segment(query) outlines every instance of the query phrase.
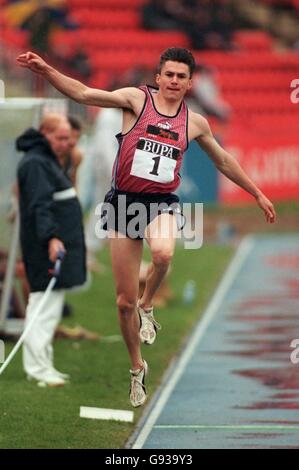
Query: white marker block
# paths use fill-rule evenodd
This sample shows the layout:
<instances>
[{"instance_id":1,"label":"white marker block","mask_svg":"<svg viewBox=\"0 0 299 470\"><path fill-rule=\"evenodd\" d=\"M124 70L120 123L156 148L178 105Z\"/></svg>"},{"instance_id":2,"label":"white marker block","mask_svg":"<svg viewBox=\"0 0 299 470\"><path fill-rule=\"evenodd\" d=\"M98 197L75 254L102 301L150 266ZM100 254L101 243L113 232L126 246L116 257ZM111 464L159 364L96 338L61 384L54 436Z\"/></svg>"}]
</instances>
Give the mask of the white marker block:
<instances>
[{"instance_id":1,"label":"white marker block","mask_svg":"<svg viewBox=\"0 0 299 470\"><path fill-rule=\"evenodd\" d=\"M85 418L104 420L112 420L128 422L133 422L134 414L132 411L122 410L106 409L102 408L90 407L80 406L80 417Z\"/></svg>"}]
</instances>

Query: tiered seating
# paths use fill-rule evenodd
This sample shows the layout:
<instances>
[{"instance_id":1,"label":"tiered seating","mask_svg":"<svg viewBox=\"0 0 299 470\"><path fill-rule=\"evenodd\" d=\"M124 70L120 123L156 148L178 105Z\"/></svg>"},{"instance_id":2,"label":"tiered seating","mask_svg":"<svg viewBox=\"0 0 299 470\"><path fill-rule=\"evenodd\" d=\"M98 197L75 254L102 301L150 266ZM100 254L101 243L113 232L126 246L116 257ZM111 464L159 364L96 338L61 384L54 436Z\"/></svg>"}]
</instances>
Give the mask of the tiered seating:
<instances>
[{"instance_id":1,"label":"tiered seating","mask_svg":"<svg viewBox=\"0 0 299 470\"><path fill-rule=\"evenodd\" d=\"M228 93L234 91L259 91L263 90L266 94L269 90L281 90L289 91L290 84L294 77L294 73L286 71L278 71L275 73L271 71L262 72L264 71L250 71L246 70L242 72L238 71L224 72L221 73L219 79L223 93Z\"/></svg>"},{"instance_id":2,"label":"tiered seating","mask_svg":"<svg viewBox=\"0 0 299 470\"><path fill-rule=\"evenodd\" d=\"M145 2L145 0L68 0L68 5L70 9L75 9L85 7L92 8L96 8L101 9L106 8L109 3L109 8L113 8L134 9L141 7Z\"/></svg>"},{"instance_id":3,"label":"tiered seating","mask_svg":"<svg viewBox=\"0 0 299 470\"><path fill-rule=\"evenodd\" d=\"M276 92L261 90L263 91L252 91L254 92L243 91L226 93L225 98L231 105L236 112L244 113L249 112L259 113L268 112L288 112L293 106L290 100L290 91Z\"/></svg>"},{"instance_id":4,"label":"tiered seating","mask_svg":"<svg viewBox=\"0 0 299 470\"><path fill-rule=\"evenodd\" d=\"M233 122L241 121L260 132L263 128L266 133L270 128L290 132L295 128L294 119L299 117L299 108L290 102L290 84L294 77L299 76L299 62L298 55L294 53L276 53L272 51L273 41L269 33L248 30L235 32L234 37L235 50L231 52L215 51L203 51L194 53L197 62L207 64L217 69L224 97L233 108ZM113 74L140 65L153 69L162 50L172 45L188 47L189 41L184 34L175 32L151 31L144 31L140 28L139 9L144 0L110 0L109 5L103 0L69 0L69 5L74 16L81 26L81 31L65 33L57 32L53 38L53 44L57 46L63 41L72 48L79 44L87 50L94 70L93 85L98 86L109 81L109 73Z\"/></svg>"},{"instance_id":5,"label":"tiered seating","mask_svg":"<svg viewBox=\"0 0 299 470\"><path fill-rule=\"evenodd\" d=\"M195 52L195 56L198 63L206 62L224 72L232 72L230 71L240 72L247 70L252 72L259 71L279 71L283 70L288 71L296 71L298 66L298 54L294 53L287 53L279 54L271 52L258 52L254 51L250 53L241 51L225 53L217 51L213 52L208 52Z\"/></svg>"},{"instance_id":6,"label":"tiered seating","mask_svg":"<svg viewBox=\"0 0 299 470\"><path fill-rule=\"evenodd\" d=\"M106 71L110 70L111 74L130 68L141 66L149 68L155 68L161 51L170 46L176 46L189 47L189 40L186 34L175 31L146 31L141 28L141 21L140 8L146 0L112 0L108 2L100 0L93 1L87 0L69 0L68 5L70 13L73 19L80 24L80 30L74 31L58 31L52 34L51 43L54 50L64 44L64 50L73 51L79 46L87 52L95 76L100 79L106 76Z\"/></svg>"},{"instance_id":7,"label":"tiered seating","mask_svg":"<svg viewBox=\"0 0 299 470\"><path fill-rule=\"evenodd\" d=\"M295 107L290 109L287 113L274 112L262 113L257 113L253 114L246 119L246 124L247 128L254 130L255 134L267 135L272 136L278 136L287 135L298 136L298 112Z\"/></svg>"},{"instance_id":8,"label":"tiered seating","mask_svg":"<svg viewBox=\"0 0 299 470\"><path fill-rule=\"evenodd\" d=\"M5 24L5 26L1 28L0 38L2 43L5 45L13 46L15 48L19 49L23 49L27 48L28 40L28 35L27 31L23 31L11 28L8 28Z\"/></svg>"},{"instance_id":9,"label":"tiered seating","mask_svg":"<svg viewBox=\"0 0 299 470\"><path fill-rule=\"evenodd\" d=\"M91 33L89 29L80 29L82 30L69 32L61 31L55 32L52 36L52 43L53 47L58 47L60 43L71 46L83 45L89 51L91 56L100 49L112 49L116 52L122 49L124 54L129 49L134 49L140 52L146 50L151 50L155 49L161 51L169 46L169 44L179 44L183 47L188 47L188 41L184 34L176 32L160 32L158 33L145 31L141 29L113 31L115 30L96 31L96 30Z\"/></svg>"},{"instance_id":10,"label":"tiered seating","mask_svg":"<svg viewBox=\"0 0 299 470\"><path fill-rule=\"evenodd\" d=\"M291 83L294 78L299 78L299 59L298 54L290 52L286 53L276 53L269 49L270 44L267 35L247 32L237 34L236 38L239 45L239 50L230 53L214 52L203 52L195 54L198 62L202 62L215 68L224 99L232 106L232 125L237 125L241 123L247 128L251 129L256 134L270 135L281 134L288 135L298 133L299 111L299 104L292 103L290 97L292 90Z\"/></svg>"},{"instance_id":11,"label":"tiered seating","mask_svg":"<svg viewBox=\"0 0 299 470\"><path fill-rule=\"evenodd\" d=\"M111 30L116 28L120 29L135 28L139 28L141 23L139 11L131 9L126 10L120 9L114 9L110 7L108 8L99 9L95 8L91 9L85 8L79 8L75 10L72 14L73 19L81 25L82 27L90 29L97 28L106 28Z\"/></svg>"},{"instance_id":12,"label":"tiered seating","mask_svg":"<svg viewBox=\"0 0 299 470\"><path fill-rule=\"evenodd\" d=\"M252 31L241 30L234 33L233 40L237 47L243 50L252 51L270 51L272 47L273 43L272 37L267 33L263 31L256 31L252 32Z\"/></svg>"},{"instance_id":13,"label":"tiered seating","mask_svg":"<svg viewBox=\"0 0 299 470\"><path fill-rule=\"evenodd\" d=\"M6 44L13 47L21 49L27 46L27 32L23 31L13 28L8 24L6 16L2 7L6 5L6 1L0 1L0 42L4 45L3 50Z\"/></svg>"},{"instance_id":14,"label":"tiered seating","mask_svg":"<svg viewBox=\"0 0 299 470\"><path fill-rule=\"evenodd\" d=\"M233 121L242 121L258 131L264 128L266 133L270 128L292 133L299 116L299 105L294 105L290 100L291 89L290 84L294 78L299 78L299 59L296 53L273 53L272 48L272 38L266 33L259 31L239 31L234 34L235 50L231 52L215 51L195 51L194 55L198 63L204 63L213 67L218 71L219 82L225 99L231 104L233 112ZM108 86L111 76L135 67L142 66L155 70L161 50L176 45L189 48L189 41L186 35L180 32L164 31L145 31L141 29L140 16L140 8L146 0L82 0L68 0L69 13L80 24L80 29L75 31L56 31L52 36L52 45L54 49L60 49L61 44L71 53L79 47L87 51L93 70L93 74L90 85L102 87ZM23 32L12 32L4 29L7 40L23 48L27 40Z\"/></svg>"},{"instance_id":15,"label":"tiered seating","mask_svg":"<svg viewBox=\"0 0 299 470\"><path fill-rule=\"evenodd\" d=\"M140 56L141 52L139 49L126 50L104 49L98 52L91 58L93 66L95 70L110 70L111 73L128 69L136 67L137 65L141 65L147 68L153 68L157 63L157 59L158 55L156 51L146 50L142 50L142 56Z\"/></svg>"}]
</instances>

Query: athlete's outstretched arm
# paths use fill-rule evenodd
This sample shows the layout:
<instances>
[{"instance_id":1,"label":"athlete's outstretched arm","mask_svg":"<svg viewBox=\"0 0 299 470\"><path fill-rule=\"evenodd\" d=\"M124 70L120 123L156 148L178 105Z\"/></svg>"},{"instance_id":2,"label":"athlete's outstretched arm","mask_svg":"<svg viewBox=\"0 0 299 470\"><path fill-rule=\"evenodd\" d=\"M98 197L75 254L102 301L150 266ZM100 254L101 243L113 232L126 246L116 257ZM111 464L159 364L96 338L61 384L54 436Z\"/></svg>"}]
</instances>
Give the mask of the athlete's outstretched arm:
<instances>
[{"instance_id":1,"label":"athlete's outstretched arm","mask_svg":"<svg viewBox=\"0 0 299 470\"><path fill-rule=\"evenodd\" d=\"M272 203L252 181L241 167L235 158L221 147L217 142L214 137L206 120L200 116L198 118L198 128L200 128L200 132L196 139L197 142L208 155L214 163L217 169L227 177L246 191L256 198L257 203L264 212L267 222L272 223L276 222L276 215L274 207Z\"/></svg>"},{"instance_id":2,"label":"athlete's outstretched arm","mask_svg":"<svg viewBox=\"0 0 299 470\"><path fill-rule=\"evenodd\" d=\"M58 90L63 94L82 104L104 107L122 108L133 109L134 107L134 101L140 93L143 98L143 92L135 88L125 88L111 92L96 89L88 87L79 81L71 78L61 73L46 62L39 56L31 51L20 55L16 59L19 66L27 68L33 72L41 75L53 85Z\"/></svg>"}]
</instances>

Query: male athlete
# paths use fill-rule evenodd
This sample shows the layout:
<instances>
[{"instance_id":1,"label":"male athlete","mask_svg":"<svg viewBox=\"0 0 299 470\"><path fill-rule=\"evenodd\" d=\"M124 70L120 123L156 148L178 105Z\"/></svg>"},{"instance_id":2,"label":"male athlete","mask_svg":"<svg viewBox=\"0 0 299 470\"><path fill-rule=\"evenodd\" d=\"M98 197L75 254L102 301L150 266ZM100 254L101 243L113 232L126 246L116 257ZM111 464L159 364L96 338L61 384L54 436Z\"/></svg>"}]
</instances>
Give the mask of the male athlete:
<instances>
[{"instance_id":1,"label":"male athlete","mask_svg":"<svg viewBox=\"0 0 299 470\"><path fill-rule=\"evenodd\" d=\"M156 331L160 326L153 317L152 298L166 273L173 255L178 227L176 213L172 208L178 203L178 198L173 192L178 188L180 180L179 172L182 162L183 155L190 141L194 139L209 156L219 171L254 197L257 203L264 212L267 222L274 223L276 217L273 205L243 171L237 161L218 144L213 136L206 119L188 109L184 101L184 96L192 85L192 76L195 66L194 58L188 50L176 47L167 49L161 56L156 79L157 88L142 86L138 88L131 87L119 89L112 92L90 88L80 82L62 74L48 64L36 54L29 52L20 55L17 59L19 65L41 75L63 94L82 104L111 108L121 108L123 113L122 131L117 137L119 141L119 150L113 167L112 189L107 195L105 201L110 203L115 210L116 219L111 222L111 217L106 218L109 232L112 265L116 286L117 303L120 326L131 360L131 381L130 396L131 404L135 407L142 405L147 397L144 382L148 367L141 355L140 341L147 344L152 344L156 337ZM122 218L131 203L142 203L146 210L143 236L132 237ZM138 301L139 271L143 247L142 237L146 240L151 251L152 258L143 295ZM153 214L150 210L150 205L163 202L165 209ZM126 204L121 215L118 210L118 198L126 195Z\"/></svg>"}]
</instances>

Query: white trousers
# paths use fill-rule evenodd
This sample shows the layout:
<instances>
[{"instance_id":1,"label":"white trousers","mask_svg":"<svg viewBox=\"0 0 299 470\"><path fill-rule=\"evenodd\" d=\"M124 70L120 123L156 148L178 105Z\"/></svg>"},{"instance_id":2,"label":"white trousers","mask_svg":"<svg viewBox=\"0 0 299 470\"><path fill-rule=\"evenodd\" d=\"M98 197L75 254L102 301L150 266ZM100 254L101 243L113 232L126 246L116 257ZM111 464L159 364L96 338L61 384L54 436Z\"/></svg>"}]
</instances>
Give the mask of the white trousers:
<instances>
[{"instance_id":1,"label":"white trousers","mask_svg":"<svg viewBox=\"0 0 299 470\"><path fill-rule=\"evenodd\" d=\"M31 376L39 380L43 380L50 375L53 368L53 349L52 344L55 331L57 326L61 319L64 302L65 294L64 290L55 290L50 292L47 302L43 309L35 320L24 341L23 348L23 364L26 374ZM34 292L29 295L29 299L26 311L26 315L25 326L26 326L39 304L44 292Z\"/></svg>"}]
</instances>

